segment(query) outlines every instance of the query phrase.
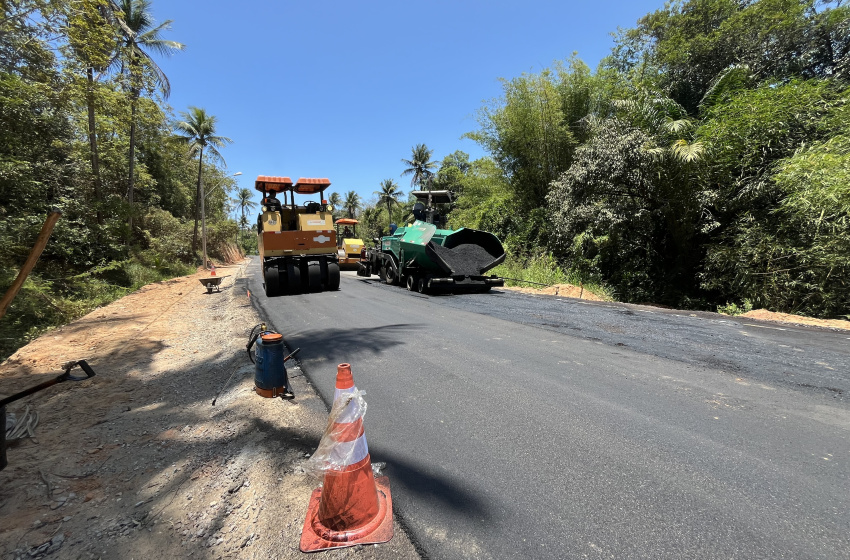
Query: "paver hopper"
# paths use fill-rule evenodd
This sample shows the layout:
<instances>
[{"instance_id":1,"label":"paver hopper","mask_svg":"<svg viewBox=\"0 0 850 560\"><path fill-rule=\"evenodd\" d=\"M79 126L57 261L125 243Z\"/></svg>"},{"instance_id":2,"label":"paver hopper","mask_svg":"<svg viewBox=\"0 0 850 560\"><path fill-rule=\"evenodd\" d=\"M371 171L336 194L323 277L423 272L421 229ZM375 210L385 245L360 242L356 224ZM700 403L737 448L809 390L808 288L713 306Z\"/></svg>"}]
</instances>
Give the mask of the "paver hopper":
<instances>
[{"instance_id":1,"label":"paver hopper","mask_svg":"<svg viewBox=\"0 0 850 560\"><path fill-rule=\"evenodd\" d=\"M449 191L413 191L413 195L424 201L413 206L415 221L405 227L396 229L392 234L381 238L379 247L366 251L362 258L358 274L364 277L376 273L387 283L404 285L410 290L425 292L431 289L444 289L448 291L487 291L494 286L503 286L503 278L484 274L505 260L505 252L501 243L492 233L468 228L452 229L439 229L436 224L442 221L434 206L439 203L451 201Z\"/></svg>"}]
</instances>

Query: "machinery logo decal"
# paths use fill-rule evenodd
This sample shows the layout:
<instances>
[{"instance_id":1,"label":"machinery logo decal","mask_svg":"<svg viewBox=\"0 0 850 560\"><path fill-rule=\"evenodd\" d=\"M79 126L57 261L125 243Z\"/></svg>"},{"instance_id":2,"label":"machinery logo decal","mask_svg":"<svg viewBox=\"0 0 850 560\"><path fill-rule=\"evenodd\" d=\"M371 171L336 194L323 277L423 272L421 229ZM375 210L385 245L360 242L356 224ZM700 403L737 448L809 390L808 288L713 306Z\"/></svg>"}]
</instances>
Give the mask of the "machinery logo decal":
<instances>
[{"instance_id":1,"label":"machinery logo decal","mask_svg":"<svg viewBox=\"0 0 850 560\"><path fill-rule=\"evenodd\" d=\"M313 241L315 241L319 243L324 243L328 242L332 239L331 238L324 235L321 235L313 238Z\"/></svg>"}]
</instances>

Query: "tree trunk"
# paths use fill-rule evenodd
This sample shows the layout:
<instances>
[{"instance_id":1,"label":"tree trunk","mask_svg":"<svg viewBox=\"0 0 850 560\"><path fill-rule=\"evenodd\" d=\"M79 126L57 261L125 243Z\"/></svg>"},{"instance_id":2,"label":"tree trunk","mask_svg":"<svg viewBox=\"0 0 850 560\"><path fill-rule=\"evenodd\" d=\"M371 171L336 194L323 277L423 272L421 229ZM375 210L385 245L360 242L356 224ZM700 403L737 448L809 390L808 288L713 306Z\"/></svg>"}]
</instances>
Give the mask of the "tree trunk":
<instances>
[{"instance_id":1,"label":"tree trunk","mask_svg":"<svg viewBox=\"0 0 850 560\"><path fill-rule=\"evenodd\" d=\"M88 87L86 95L87 99L88 121L88 134L89 138L92 172L94 180L96 219L98 225L103 225L103 218L101 209L102 195L102 185L99 166L99 158L95 122L94 91L94 83L93 68L89 67L87 70L87 83Z\"/></svg>"},{"instance_id":2,"label":"tree trunk","mask_svg":"<svg viewBox=\"0 0 850 560\"><path fill-rule=\"evenodd\" d=\"M195 210L194 212L195 216L193 233L192 248L193 255L197 252L197 244L198 230L199 214L201 206L200 195L201 197L202 162L203 156L203 146L201 149L199 156L199 163L198 178L196 188Z\"/></svg>"},{"instance_id":3,"label":"tree trunk","mask_svg":"<svg viewBox=\"0 0 850 560\"><path fill-rule=\"evenodd\" d=\"M131 108L131 122L129 143L130 141L129 164L128 199L130 208L129 225L129 231L127 241L127 245L129 246L133 228L134 194L134 176L135 142L135 120L137 100L137 93L132 93Z\"/></svg>"},{"instance_id":4,"label":"tree trunk","mask_svg":"<svg viewBox=\"0 0 850 560\"><path fill-rule=\"evenodd\" d=\"M205 219L205 193L202 185L199 181L200 189L200 207L201 213L202 235L202 260L204 269L208 269L207 264L208 259L207 254L207 243Z\"/></svg>"}]
</instances>

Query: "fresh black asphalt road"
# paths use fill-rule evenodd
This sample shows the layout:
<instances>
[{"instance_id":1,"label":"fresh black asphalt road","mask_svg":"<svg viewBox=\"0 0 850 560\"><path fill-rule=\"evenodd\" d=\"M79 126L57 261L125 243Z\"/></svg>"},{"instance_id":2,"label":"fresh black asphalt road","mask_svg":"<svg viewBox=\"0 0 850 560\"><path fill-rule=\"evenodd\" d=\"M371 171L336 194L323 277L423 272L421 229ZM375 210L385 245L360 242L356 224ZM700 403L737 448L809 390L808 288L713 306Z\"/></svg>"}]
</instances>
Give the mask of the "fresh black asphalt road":
<instances>
[{"instance_id":1,"label":"fresh black asphalt road","mask_svg":"<svg viewBox=\"0 0 850 560\"><path fill-rule=\"evenodd\" d=\"M301 368L327 401L332 399L337 363L351 362L356 386L367 393L366 433L373 462L387 462L395 511L425 557L438 558L850 559L850 333L788 326L709 314L523 294L500 290L478 295L426 296L345 274L338 292L266 298L256 257L247 283L254 300L291 348L300 347Z\"/></svg>"}]
</instances>

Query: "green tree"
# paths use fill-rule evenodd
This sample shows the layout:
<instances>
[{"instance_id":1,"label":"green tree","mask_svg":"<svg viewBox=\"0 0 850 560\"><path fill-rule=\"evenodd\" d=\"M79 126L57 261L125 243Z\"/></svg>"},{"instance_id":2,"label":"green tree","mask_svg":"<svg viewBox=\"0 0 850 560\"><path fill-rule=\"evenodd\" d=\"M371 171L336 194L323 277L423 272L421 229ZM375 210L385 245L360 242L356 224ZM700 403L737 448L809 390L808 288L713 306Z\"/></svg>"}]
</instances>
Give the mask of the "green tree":
<instances>
[{"instance_id":1,"label":"green tree","mask_svg":"<svg viewBox=\"0 0 850 560\"><path fill-rule=\"evenodd\" d=\"M794 81L784 84L768 84L734 93L726 101L712 105L706 112L707 118L697 131L711 155L705 179L710 198L705 213L712 217L701 286L714 292L719 302L747 300L776 311L835 315L847 296L843 281L834 275L843 269L846 260L841 254L847 219L841 211L843 173L838 169L846 163L847 132L850 128L849 88L838 89L833 81L820 80Z\"/></svg>"},{"instance_id":2,"label":"green tree","mask_svg":"<svg viewBox=\"0 0 850 560\"><path fill-rule=\"evenodd\" d=\"M720 292L721 301L741 302L748 299L755 306L772 310L825 317L847 318L850 301L850 212L850 136L844 135L802 149L776 166L777 172L771 179L778 191L780 200L775 208L768 213L766 220L751 220L743 222L726 236L725 243L713 246L707 258L707 273L704 277L705 288Z\"/></svg>"},{"instance_id":3,"label":"green tree","mask_svg":"<svg viewBox=\"0 0 850 560\"><path fill-rule=\"evenodd\" d=\"M467 135L483 145L511 180L521 211L527 211L541 205L548 191L549 183L557 177L560 172L568 167L576 142L563 115L553 72L546 70L538 75L524 75L509 81L503 80L504 99L499 106L484 109L479 116L481 131Z\"/></svg>"},{"instance_id":4,"label":"green tree","mask_svg":"<svg viewBox=\"0 0 850 560\"><path fill-rule=\"evenodd\" d=\"M492 232L505 243L512 244L519 225L513 218L519 215L511 209L513 199L509 185L501 170L491 158L482 158L470 163L469 168L463 176L458 190L459 194L451 211L448 216L448 223L452 228L467 227Z\"/></svg>"},{"instance_id":5,"label":"green tree","mask_svg":"<svg viewBox=\"0 0 850 560\"><path fill-rule=\"evenodd\" d=\"M151 78L154 84L161 89L166 100L170 94L170 84L166 75L156 63L148 51L167 56L186 47L182 43L164 39L161 34L169 29L172 21L168 20L156 26L150 10L151 0L120 0L120 4L113 2L116 18L121 32L122 42L116 61L121 62L122 72L126 77L131 107L129 146L128 199L131 209L134 201L135 174L136 118L137 104L145 85L145 78ZM129 221L132 229L132 213Z\"/></svg>"},{"instance_id":6,"label":"green tree","mask_svg":"<svg viewBox=\"0 0 850 560\"><path fill-rule=\"evenodd\" d=\"M433 171L437 166L437 162L430 161L434 151L429 149L424 143L418 144L412 148L411 159L402 159L401 161L408 167L402 172L401 176L412 175L411 180L411 188L420 187L424 184L430 189L430 180L433 175Z\"/></svg>"},{"instance_id":7,"label":"green tree","mask_svg":"<svg viewBox=\"0 0 850 560\"><path fill-rule=\"evenodd\" d=\"M367 206L364 209L359 219L360 223L360 235L362 239L367 240L374 239L380 236L382 232L382 210L375 206Z\"/></svg>"},{"instance_id":8,"label":"green tree","mask_svg":"<svg viewBox=\"0 0 850 560\"><path fill-rule=\"evenodd\" d=\"M810 142L828 140L841 125L829 125L830 115L845 111L847 93L830 82L821 80L795 81L784 84L768 83L755 88L731 92L727 101L708 106L705 111L705 118L697 129L695 137L705 145L710 157L707 163L705 179L712 201L708 209L713 219L715 237L720 236L738 220L766 219L766 213L775 208L779 195L769 178L774 165Z\"/></svg>"},{"instance_id":9,"label":"green tree","mask_svg":"<svg viewBox=\"0 0 850 560\"><path fill-rule=\"evenodd\" d=\"M590 114L602 119L611 112L610 100L617 86L615 77L605 73L593 76L582 61L574 57L566 65L561 63L538 74L524 75L510 80L502 80L503 97L480 110L478 116L480 130L464 134L485 148L509 180L518 211L527 214L544 206L550 183L571 165L575 149L584 139L583 120Z\"/></svg>"},{"instance_id":10,"label":"green tree","mask_svg":"<svg viewBox=\"0 0 850 560\"><path fill-rule=\"evenodd\" d=\"M548 198L553 222L552 250L585 278L604 281L616 287L622 298L632 301L656 301L678 305L684 296L692 296L700 256L696 235L704 204L696 177L703 150L703 145L678 136L692 126L688 120L672 118L685 112L682 108L669 100L648 94L616 104L620 114L615 118L587 121L592 129L590 139L577 150L575 162L553 185Z\"/></svg>"},{"instance_id":11,"label":"green tree","mask_svg":"<svg viewBox=\"0 0 850 560\"><path fill-rule=\"evenodd\" d=\"M687 109L689 114L695 115L701 101L715 79L731 65L746 65L758 80L825 77L847 78L850 74L850 8L841 1L788 0L677 0L639 20L637 28L620 31L616 38L616 47L607 64L633 76L638 83L663 90Z\"/></svg>"},{"instance_id":12,"label":"green tree","mask_svg":"<svg viewBox=\"0 0 850 560\"><path fill-rule=\"evenodd\" d=\"M380 190L373 193L378 196L377 204L380 205L382 204L386 206L388 217L388 224L392 222L392 205L399 205L399 200L403 193L400 189L398 184L392 179L386 179L380 182Z\"/></svg>"},{"instance_id":13,"label":"green tree","mask_svg":"<svg viewBox=\"0 0 850 560\"><path fill-rule=\"evenodd\" d=\"M61 12L58 5L50 0L22 0L17 2L6 1L2 2L2 15L0 19L0 67L5 72L17 75L27 81L46 83L53 81L59 76L56 70L56 59L50 43L59 33Z\"/></svg>"},{"instance_id":14,"label":"green tree","mask_svg":"<svg viewBox=\"0 0 850 560\"><path fill-rule=\"evenodd\" d=\"M115 27L110 20L111 14L107 0L80 0L69 7L66 21L69 45L74 58L80 61L85 70L86 80L85 98L87 113L87 133L89 144L91 168L93 180L96 217L98 225L103 223L101 206L103 197L103 192L96 124L96 73L98 78L107 70L114 53L118 37Z\"/></svg>"},{"instance_id":15,"label":"green tree","mask_svg":"<svg viewBox=\"0 0 850 560\"><path fill-rule=\"evenodd\" d=\"M202 186L202 178L204 151L206 150L212 160L225 162L218 150L233 142L230 138L217 135L216 126L216 117L208 114L203 108L190 107L188 112L181 112L183 120L176 123L175 128L179 134L178 138L188 147L190 158L198 157L198 169L195 202L195 216L192 246L193 253L197 251L197 243L198 221L204 208L204 198ZM204 262L204 267L208 264Z\"/></svg>"},{"instance_id":16,"label":"green tree","mask_svg":"<svg viewBox=\"0 0 850 560\"><path fill-rule=\"evenodd\" d=\"M463 178L469 171L471 167L468 154L458 150L446 156L441 162L440 167L433 181L433 187L438 190L449 190L455 193L459 193L461 188Z\"/></svg>"},{"instance_id":17,"label":"green tree","mask_svg":"<svg viewBox=\"0 0 850 560\"><path fill-rule=\"evenodd\" d=\"M354 190L347 192L343 204L343 206L346 210L348 214L348 217L354 219L362 205L360 197Z\"/></svg>"},{"instance_id":18,"label":"green tree","mask_svg":"<svg viewBox=\"0 0 850 560\"><path fill-rule=\"evenodd\" d=\"M343 203L341 197L338 192L334 192L330 194L328 199L329 203L333 208L333 216L335 220L341 215L341 211L343 207Z\"/></svg>"}]
</instances>

